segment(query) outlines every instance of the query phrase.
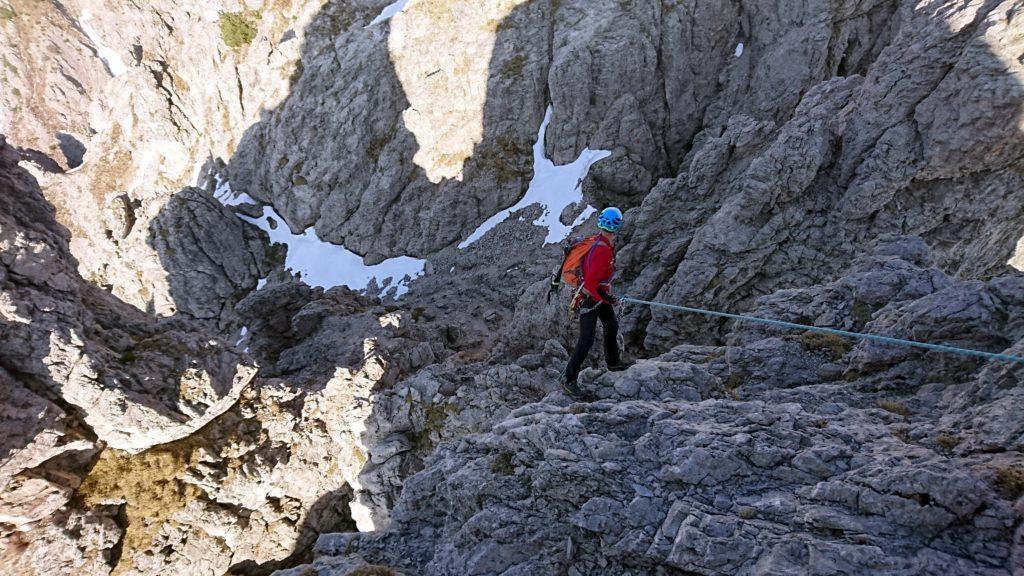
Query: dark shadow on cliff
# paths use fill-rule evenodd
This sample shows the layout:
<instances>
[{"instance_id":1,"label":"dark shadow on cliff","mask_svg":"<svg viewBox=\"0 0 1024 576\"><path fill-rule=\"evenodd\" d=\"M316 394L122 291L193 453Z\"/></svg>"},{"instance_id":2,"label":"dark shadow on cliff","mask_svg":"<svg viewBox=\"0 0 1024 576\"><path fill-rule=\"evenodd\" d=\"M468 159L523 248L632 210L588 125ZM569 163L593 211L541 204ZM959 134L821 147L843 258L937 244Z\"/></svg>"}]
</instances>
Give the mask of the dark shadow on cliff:
<instances>
[{"instance_id":1,"label":"dark shadow on cliff","mask_svg":"<svg viewBox=\"0 0 1024 576\"><path fill-rule=\"evenodd\" d=\"M0 282L25 320L0 320L0 365L35 393L56 404L71 416L81 420L83 411L62 397L63 384L53 379L52 371L69 376L79 366L91 370L91 365L122 367L106 373L102 370L91 377L107 386L117 386L133 394L132 400L168 418L179 419L184 416L173 408L178 389L146 388L125 373L130 370L132 342L155 334L153 319L78 276L78 262L70 251L71 233L56 220L56 211L43 195L37 181L24 169L17 165L18 155L0 134L0 217L9 218L5 233L11 243L0 263ZM16 241L19 235L47 246L44 251L37 253ZM75 358L75 350L63 350L60 343L82 341L83 357Z\"/></svg>"},{"instance_id":2,"label":"dark shadow on cliff","mask_svg":"<svg viewBox=\"0 0 1024 576\"><path fill-rule=\"evenodd\" d=\"M658 232L641 239L634 229L626 234L638 240L621 259L625 280L634 297L739 313L752 309L757 298L787 288L803 288L839 278L857 256L866 253L874 240L886 234L922 236L936 252L941 269L958 278L988 278L1009 271L1005 265L1024 229L1023 158L1011 159L1005 150L992 150L1006 159L1004 164L943 173L941 163L927 157L926 123L917 112L926 100L955 109L972 83L962 77L945 93L930 97L947 78L956 78L956 67L966 62L969 71L998 72L1001 82L993 85L977 79L979 107L964 113L996 132L1000 142L1011 142L999 131L1002 118L1014 126L1024 112L1007 111L1009 101L1021 102L1020 67L1012 72L976 31L1006 24L992 17L999 1L987 0L969 22L962 14L958 32L948 31L947 17L966 4L933 2L917 6L915 21L901 22L912 7L903 8L892 20L901 27L878 57L851 70L842 65L826 68L803 95L805 101L822 103L821 85L862 74L865 78L833 116L821 121L814 147L795 142L809 151L828 148L820 165L800 190L785 189L809 159L771 157L769 149L787 126L779 125L763 136L752 122L741 139L721 129L698 137L705 145L690 156L679 181L656 186L660 193L648 195L644 225ZM651 356L683 343L721 345L733 323L694 315L665 312L639 308L623 321L631 344ZM985 144L985 137L961 128L962 133L939 131L938 147L959 150L941 137L961 138L971 149ZM936 43L935 58L893 57L927 41ZM957 114L934 116L932 126L955 123ZM792 129L784 138L802 137L807 124ZM877 93L859 94L871 81ZM947 28L945 37L934 32L937 27ZM829 54L829 59L842 63L840 55ZM844 128L833 131L831 121ZM749 119L736 118L739 127ZM914 92L931 85L925 94Z\"/></svg>"},{"instance_id":3,"label":"dark shadow on cliff","mask_svg":"<svg viewBox=\"0 0 1024 576\"><path fill-rule=\"evenodd\" d=\"M517 39L524 28L548 17L549 3L527 3L516 8L496 25L494 50L488 65L487 93L481 114L484 133L463 165L464 181L486 181L484 198L463 197L464 184L455 178L432 184L413 158L419 148L415 135L406 128L401 113L410 107L388 51L388 22L369 30L363 28L377 11L355 9L343 2L331 1L310 21L289 96L276 108L262 113L260 122L247 129L234 156L226 162L234 191L277 204L281 215L287 218L303 211L295 208L293 192L313 187L330 187L337 196L353 195L361 206L367 182L360 176L338 182L319 182L305 169L318 155L324 141L315 139L293 143L274 141L291 127L317 116L322 137L358 130L363 136L362 146L347 150L375 178L390 179L395 185L368 197L389 203L378 229L383 236L403 221L393 211L424 211L424 222L444 215L438 206L470 202L476 205L467 222L440 223L438 227L448 230L444 243L450 244L500 210L520 200L532 176L532 146L548 105L547 96L516 108L517 117L509 118L507 104L516 82L546 84L551 45L524 60ZM378 315L400 310L413 316L416 328L445 350L436 361L456 357L480 361L521 294L522 288L547 272L558 247L541 245L538 228L502 240L512 265L520 266L516 282L498 282L484 270L494 263L487 254L473 256L482 270L478 280L463 281L457 286L448 286L443 273L418 280L410 293L399 302L368 301L351 305L346 317L331 319L331 312L318 308L326 301L348 302L349 296L337 291L310 290L282 281L279 265L266 289L245 296L252 286L238 285L239 293L223 300L228 307L241 300L239 311L244 319L264 312L269 321L250 336L254 355L260 360L262 375L284 378L293 389L309 395L323 389L338 367L359 368L365 357L348 348L378 334ZM159 223L181 220L181 203L206 205L210 195L189 188L170 201L149 230L149 242L160 255L175 302L183 303L193 300L205 280L160 231L174 228ZM304 521L298 544L289 558L261 565L249 561L233 567L237 574L261 574L308 558L313 533L334 530L351 530L347 494L337 498L341 491L321 497ZM339 57L357 48L366 50L360 54L363 75L372 74L371 99L389 93L395 99L378 102L359 100L336 102L334 108L317 100L324 92L331 95L345 86L322 87L322 82L344 82L329 75ZM413 474L433 447L427 430L409 430L413 451L401 454L403 475ZM389 388L415 372L408 350L391 350L396 367L378 382L378 388ZM350 326L345 342L334 341L329 349L319 349L314 341L321 330L337 330L336 325ZM391 252L371 251L370 261L390 256L428 253L394 245ZM290 185L283 193L268 185L277 170L286 174ZM396 486L373 505L392 507L401 487ZM364 431L363 444L369 447L382 440ZM277 294L269 301L261 301L263 292ZM374 410L367 420L385 417ZM246 167L264 172L246 175ZM363 218L353 210L346 218ZM424 282L435 289L417 289ZM367 463L364 472L380 465ZM533 219L533 209L521 214ZM497 308L497 317L484 318ZM324 231L335 240L338 232ZM360 315L371 321L361 325Z\"/></svg>"},{"instance_id":4,"label":"dark shadow on cliff","mask_svg":"<svg viewBox=\"0 0 1024 576\"><path fill-rule=\"evenodd\" d=\"M471 201L477 205L474 221L478 223L520 198L530 180L530 146L542 119L546 102L527 102L519 112L530 121L508 122L506 109L496 105L504 97L510 81L547 81L547 62L509 67L516 53L516 26L529 21L537 7L529 4L516 8L499 26L489 70L488 91L483 110L483 136L464 166L465 179L492 178L494 193L486 198L463 198L457 182L430 183L423 169L412 161L419 147L414 134L406 128L401 114L410 104L392 64L385 33L373 43L366 38L378 32L362 29L376 13L368 10L357 11L336 0L325 5L310 23L290 95L277 108L263 113L260 122L247 129L235 154L226 164L236 192L246 192L258 200L283 207L277 211L302 227L318 222L321 205L308 206L301 204L310 191L334 193L334 200L347 206L323 233L334 239L346 237L345 222L366 217L359 210L364 201L379 201L385 206L375 224L379 236L386 237L409 219L398 217L403 211L423 210L433 217L435 206ZM501 239L509 263L497 267L528 281L501 282L482 274L477 281L446 289L443 273L417 281L417 286L437 287L431 295L415 287L403 301L389 305L406 310L433 308L423 323L440 329L456 318L464 322L463 336L443 340L446 355L480 352L504 325L486 321L481 314L494 310L508 314L525 286L544 278L558 252L557 248L523 250L531 235ZM291 379L289 385L306 392L322 389L336 367L356 365L308 355L279 367L280 352L299 345L325 318L321 315L311 329L276 343L282 348L262 358L264 373ZM359 54L380 91L396 97L393 101L345 100L346 93L337 94L316 83L330 82L341 50L342 57L362 46L368 52ZM358 133L358 145L347 150L366 171L338 181L318 181L316 167L307 167L309 158L318 158L325 139ZM161 254L176 300L195 293L194 276L188 262L165 252ZM381 245L354 235L358 250L374 260L401 254L432 255L427 242L417 246ZM294 142L277 140L282 134L314 124L320 137ZM460 239L450 231L466 228L446 221L442 246ZM299 298L284 320L290 323L298 318L308 295ZM326 92L337 100L320 112L301 113L322 104L318 99ZM343 500L326 498L324 506L343 518ZM302 538L290 559L306 558L308 541ZM249 563L236 568L241 573L257 573L264 568ZM821 188L823 196L837 194L840 188L833 182ZM722 326L712 326L707 335L708 340L720 339ZM794 262L793 267L820 265L811 257ZM389 509L398 495L398 487L384 497ZM529 129L510 135L509 125L529 125ZM508 78L516 69L530 73L530 78ZM430 558L409 558L409 566L421 566ZM374 176L390 181L389 185L372 184ZM377 186L376 195L364 197L368 186ZM365 446L380 440L364 433ZM640 271L626 269L627 279L634 279ZM272 180L283 176L289 185L272 184ZM762 289L752 286L746 297L751 298ZM381 387L410 375L402 372ZM374 337L372 330L353 337ZM343 122L330 115L340 110ZM351 314L374 313L363 308ZM476 265L494 264L481 258Z\"/></svg>"},{"instance_id":5,"label":"dark shadow on cliff","mask_svg":"<svg viewBox=\"0 0 1024 576\"><path fill-rule=\"evenodd\" d=\"M267 576L275 571L312 561L312 548L321 533L346 532L355 531L355 526L348 514L348 506L351 499L351 489L345 488L327 493L318 498L305 515L302 521L296 546L293 554L283 559L260 564L248 559L229 568L227 574L231 576Z\"/></svg>"},{"instance_id":6,"label":"dark shadow on cliff","mask_svg":"<svg viewBox=\"0 0 1024 576\"><path fill-rule=\"evenodd\" d=\"M70 248L72 233L58 222L56 208L45 198L35 177L18 165L19 155L0 134L0 266L0 289L6 297L0 324L0 377L5 397L15 402L7 407L15 421L2 423L12 431L0 443L0 461L7 462L33 441L54 442L57 447L80 440L91 442L92 448L75 447L15 473L24 478L42 478L68 490L57 497L71 500L40 523L80 510L89 510L125 530L133 520L118 511L124 507L86 504L78 496L79 483L87 481L108 443L144 447L162 437L166 443L186 433L219 400L225 409L232 400L227 394L243 356L215 341L215 329L186 315L160 317L141 311L79 275L79 265ZM190 371L209 374L209 389L188 389L184 382L201 383L203 378L183 378ZM116 476L111 482L123 484L125 494L135 487L139 479ZM123 539L111 547L108 561L113 567L119 560ZM115 454L114 459L147 461L144 455L128 456ZM61 439L51 440L42 426L50 426ZM33 395L57 407L41 409ZM19 409L33 412L24 414L32 424L21 423ZM9 525L0 526L0 538L6 536Z\"/></svg>"}]
</instances>

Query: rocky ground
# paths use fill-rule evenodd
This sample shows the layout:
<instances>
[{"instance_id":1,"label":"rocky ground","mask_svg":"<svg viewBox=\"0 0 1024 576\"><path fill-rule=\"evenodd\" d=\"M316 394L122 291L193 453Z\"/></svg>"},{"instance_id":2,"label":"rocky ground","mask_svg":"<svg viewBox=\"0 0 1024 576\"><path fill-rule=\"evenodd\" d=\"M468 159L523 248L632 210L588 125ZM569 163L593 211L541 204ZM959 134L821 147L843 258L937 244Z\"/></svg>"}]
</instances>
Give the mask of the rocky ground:
<instances>
[{"instance_id":1,"label":"rocky ground","mask_svg":"<svg viewBox=\"0 0 1024 576\"><path fill-rule=\"evenodd\" d=\"M606 373L598 352L580 380L590 399L570 400L556 384L575 333L562 298L547 302L547 278L561 251L538 222L545 207L531 205L462 248L480 224L527 193L533 169L530 150L549 105L553 113L540 148L555 164L571 164L586 148L611 152L581 175L583 201L558 215L568 225L589 205L624 207L628 224L619 239L617 291L635 297L1024 356L1024 257L1019 249L1024 222L1024 6L1018 1L664 2L660 0L411 0L390 20L373 22L387 1L116 2L0 0L1 75L0 234L0 574L259 574L340 576L401 574L1014 575L1024 572L1024 390L1021 365L629 306L619 310L630 370ZM261 204L275 209L273 225L351 249L372 265L400 255L425 259L424 272L397 301L384 285L319 287L288 271L291 255L244 219L262 214ZM238 202L214 195L229 180Z\"/></svg>"}]
</instances>

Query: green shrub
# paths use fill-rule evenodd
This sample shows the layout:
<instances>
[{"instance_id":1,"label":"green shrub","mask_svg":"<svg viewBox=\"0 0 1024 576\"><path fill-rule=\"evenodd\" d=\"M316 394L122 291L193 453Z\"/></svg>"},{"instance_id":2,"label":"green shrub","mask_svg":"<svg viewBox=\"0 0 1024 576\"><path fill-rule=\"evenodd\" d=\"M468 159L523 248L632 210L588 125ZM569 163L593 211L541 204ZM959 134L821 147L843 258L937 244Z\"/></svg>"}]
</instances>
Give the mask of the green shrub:
<instances>
[{"instance_id":1,"label":"green shrub","mask_svg":"<svg viewBox=\"0 0 1024 576\"><path fill-rule=\"evenodd\" d=\"M909 416L910 412L909 408L902 402L889 399L882 399L877 401L878 407L889 412L905 417Z\"/></svg>"},{"instance_id":2,"label":"green shrub","mask_svg":"<svg viewBox=\"0 0 1024 576\"><path fill-rule=\"evenodd\" d=\"M945 451L952 451L960 443L960 439L955 435L945 432L941 432L937 438L937 444Z\"/></svg>"},{"instance_id":3,"label":"green shrub","mask_svg":"<svg viewBox=\"0 0 1024 576\"><path fill-rule=\"evenodd\" d=\"M250 44L256 36L257 30L257 23L261 17L260 12L244 11L242 12L221 12L219 20L222 38L226 45L232 48L238 48Z\"/></svg>"},{"instance_id":4,"label":"green shrub","mask_svg":"<svg viewBox=\"0 0 1024 576\"><path fill-rule=\"evenodd\" d=\"M1016 500L1024 495L1024 469L1013 467L1004 467L996 470L995 479L995 485L1003 496L1011 500Z\"/></svg>"},{"instance_id":5,"label":"green shrub","mask_svg":"<svg viewBox=\"0 0 1024 576\"><path fill-rule=\"evenodd\" d=\"M350 576L395 576L395 573L392 569L385 566L377 565L365 565L350 573Z\"/></svg>"},{"instance_id":6,"label":"green shrub","mask_svg":"<svg viewBox=\"0 0 1024 576\"><path fill-rule=\"evenodd\" d=\"M493 473L505 475L507 476L512 474L514 470L514 467L512 463L513 455L508 452L502 452L495 457L491 464L491 470Z\"/></svg>"},{"instance_id":7,"label":"green shrub","mask_svg":"<svg viewBox=\"0 0 1024 576\"><path fill-rule=\"evenodd\" d=\"M0 7L0 20L13 20L17 13L12 9L8 7Z\"/></svg>"},{"instance_id":8,"label":"green shrub","mask_svg":"<svg viewBox=\"0 0 1024 576\"><path fill-rule=\"evenodd\" d=\"M837 335L812 332L808 331L801 335L801 342L803 347L810 352L820 352L825 354L833 361L840 359L851 350L853 346L851 342L847 339Z\"/></svg>"}]
</instances>

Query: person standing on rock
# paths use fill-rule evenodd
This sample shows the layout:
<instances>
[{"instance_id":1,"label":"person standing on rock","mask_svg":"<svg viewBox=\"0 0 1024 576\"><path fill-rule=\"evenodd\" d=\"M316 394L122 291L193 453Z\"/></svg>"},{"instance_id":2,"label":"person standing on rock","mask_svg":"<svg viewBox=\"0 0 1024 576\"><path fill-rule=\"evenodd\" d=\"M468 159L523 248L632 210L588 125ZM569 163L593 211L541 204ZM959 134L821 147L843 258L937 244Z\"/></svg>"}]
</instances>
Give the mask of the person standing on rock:
<instances>
[{"instance_id":1,"label":"person standing on rock","mask_svg":"<svg viewBox=\"0 0 1024 576\"><path fill-rule=\"evenodd\" d=\"M594 342L597 320L602 322L606 361L610 371L622 371L629 366L622 363L617 339L618 327L615 310L618 301L611 293L610 285L614 275L614 237L624 222L622 213L618 208L608 207L601 212L598 219L599 234L576 244L586 248L581 252L580 269L582 277L569 308L579 312L580 332L578 341L561 378L562 387L572 396L579 397L583 395L577 383L578 374Z\"/></svg>"}]
</instances>

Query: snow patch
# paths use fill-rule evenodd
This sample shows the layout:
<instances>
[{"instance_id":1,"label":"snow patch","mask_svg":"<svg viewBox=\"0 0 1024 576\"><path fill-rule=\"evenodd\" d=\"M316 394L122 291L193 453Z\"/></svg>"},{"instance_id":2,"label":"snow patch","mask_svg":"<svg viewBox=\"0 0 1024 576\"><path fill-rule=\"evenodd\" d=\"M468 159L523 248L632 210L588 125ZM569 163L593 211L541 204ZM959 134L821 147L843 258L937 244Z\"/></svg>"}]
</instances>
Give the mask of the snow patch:
<instances>
[{"instance_id":1,"label":"snow patch","mask_svg":"<svg viewBox=\"0 0 1024 576\"><path fill-rule=\"evenodd\" d=\"M218 201L227 206L237 206L241 204L260 204L245 193L241 193L235 194L231 189L229 181L223 179L219 174L214 174L215 184L215 189L213 195Z\"/></svg>"},{"instance_id":2,"label":"snow patch","mask_svg":"<svg viewBox=\"0 0 1024 576\"><path fill-rule=\"evenodd\" d=\"M330 288L343 285L355 290L367 290L373 282L379 287L389 287L391 296L399 297L407 293L409 281L425 274L426 260L403 256L389 259L372 266L365 265L362 257L341 246L322 241L317 236L312 226L300 234L294 234L272 206L264 206L262 215L258 219L237 213L239 218L253 224L268 233L272 244L283 244L287 246L285 266L293 272L301 274L302 280L311 286ZM259 204L245 193L235 194L230 188L230 183L215 175L216 185L214 197L226 206L234 206L244 203ZM262 278L257 285L258 290L267 282Z\"/></svg>"},{"instance_id":3,"label":"snow patch","mask_svg":"<svg viewBox=\"0 0 1024 576\"><path fill-rule=\"evenodd\" d=\"M403 10L410 0L398 0L384 8L378 16L365 27L368 28L384 21L388 20Z\"/></svg>"},{"instance_id":4,"label":"snow patch","mask_svg":"<svg viewBox=\"0 0 1024 576\"><path fill-rule=\"evenodd\" d=\"M569 227L573 229L581 225L595 213L597 212L597 209L591 205L588 204L584 210Z\"/></svg>"},{"instance_id":5,"label":"snow patch","mask_svg":"<svg viewBox=\"0 0 1024 576\"><path fill-rule=\"evenodd\" d=\"M482 237L489 231L518 211L535 204L542 205L543 213L532 223L549 229L544 244L556 243L565 239L574 228L586 220L596 210L589 205L570 227L561 223L560 216L565 209L582 201L582 183L592 165L596 162L611 155L611 151L585 149L573 163L557 167L544 154L544 143L546 130L551 118L553 109L549 105L539 131L537 140L533 147L534 163L534 174L526 193L518 203L492 216L482 224L465 240L457 246L464 249Z\"/></svg>"},{"instance_id":6,"label":"snow patch","mask_svg":"<svg viewBox=\"0 0 1024 576\"><path fill-rule=\"evenodd\" d=\"M735 57L739 57L743 54L744 48L744 44L743 42L739 42L736 47L735 50Z\"/></svg>"},{"instance_id":7,"label":"snow patch","mask_svg":"<svg viewBox=\"0 0 1024 576\"><path fill-rule=\"evenodd\" d=\"M95 46L99 57L103 60L111 74L116 77L126 72L127 68L117 52L113 50L104 44L99 37L96 31L89 23L91 16L90 11L84 11L79 19L79 24L82 29Z\"/></svg>"},{"instance_id":8,"label":"snow patch","mask_svg":"<svg viewBox=\"0 0 1024 576\"><path fill-rule=\"evenodd\" d=\"M241 345L247 338L248 334L248 329L245 325L241 329L239 337L235 345L236 347Z\"/></svg>"}]
</instances>

